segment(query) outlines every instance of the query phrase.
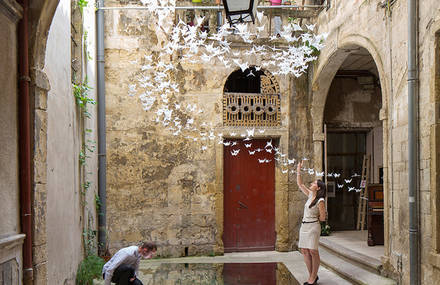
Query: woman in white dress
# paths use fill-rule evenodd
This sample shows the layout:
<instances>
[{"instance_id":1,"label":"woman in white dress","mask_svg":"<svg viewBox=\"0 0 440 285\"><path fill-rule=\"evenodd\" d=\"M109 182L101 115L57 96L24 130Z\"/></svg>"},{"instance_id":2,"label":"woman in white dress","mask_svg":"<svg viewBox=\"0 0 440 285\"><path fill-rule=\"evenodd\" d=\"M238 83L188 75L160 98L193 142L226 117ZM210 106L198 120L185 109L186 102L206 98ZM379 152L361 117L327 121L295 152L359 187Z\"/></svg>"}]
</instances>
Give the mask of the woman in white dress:
<instances>
[{"instance_id":1,"label":"woman in white dress","mask_svg":"<svg viewBox=\"0 0 440 285\"><path fill-rule=\"evenodd\" d=\"M317 284L318 279L319 279L317 274L320 264L320 259L318 247L321 230L320 221L325 221L326 217L325 202L326 189L324 181L316 180L309 185L307 188L302 181L301 174L302 162L300 162L297 167L297 183L299 188L304 194L308 196L308 199L304 207L304 213L299 235L299 241L298 245L304 258L309 274L309 279L303 284L306 285Z\"/></svg>"}]
</instances>

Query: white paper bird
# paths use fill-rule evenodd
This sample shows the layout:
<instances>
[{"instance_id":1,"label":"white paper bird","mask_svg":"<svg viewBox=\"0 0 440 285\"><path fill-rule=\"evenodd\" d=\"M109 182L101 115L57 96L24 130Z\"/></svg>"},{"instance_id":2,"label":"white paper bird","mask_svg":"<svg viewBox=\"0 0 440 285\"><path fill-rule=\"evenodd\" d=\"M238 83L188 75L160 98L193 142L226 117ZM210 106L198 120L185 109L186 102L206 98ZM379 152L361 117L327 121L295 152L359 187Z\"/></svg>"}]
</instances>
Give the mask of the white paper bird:
<instances>
[{"instance_id":1,"label":"white paper bird","mask_svg":"<svg viewBox=\"0 0 440 285\"><path fill-rule=\"evenodd\" d=\"M270 141L266 142L266 144L265 148L273 148L272 141L271 139Z\"/></svg>"},{"instance_id":2,"label":"white paper bird","mask_svg":"<svg viewBox=\"0 0 440 285\"><path fill-rule=\"evenodd\" d=\"M245 76L249 77L251 77L249 76L255 77L255 74L251 71L253 70L249 70L249 73Z\"/></svg>"},{"instance_id":3,"label":"white paper bird","mask_svg":"<svg viewBox=\"0 0 440 285\"><path fill-rule=\"evenodd\" d=\"M302 31L302 28L298 25L294 23L293 24L292 26L294 31Z\"/></svg>"},{"instance_id":4,"label":"white paper bird","mask_svg":"<svg viewBox=\"0 0 440 285\"><path fill-rule=\"evenodd\" d=\"M305 26L306 26L308 30L313 31L315 27L316 24L310 24L312 25L305 24Z\"/></svg>"},{"instance_id":5,"label":"white paper bird","mask_svg":"<svg viewBox=\"0 0 440 285\"><path fill-rule=\"evenodd\" d=\"M243 63L239 62L237 59L233 59L233 62L238 66L239 66L243 73L247 68L248 70L249 66L247 62Z\"/></svg>"},{"instance_id":6,"label":"white paper bird","mask_svg":"<svg viewBox=\"0 0 440 285\"><path fill-rule=\"evenodd\" d=\"M245 147L248 148L252 146L252 144L245 144Z\"/></svg>"},{"instance_id":7,"label":"white paper bird","mask_svg":"<svg viewBox=\"0 0 440 285\"><path fill-rule=\"evenodd\" d=\"M257 26L256 29L258 33L260 33L264 31L265 26L264 25L262 26Z\"/></svg>"},{"instance_id":8,"label":"white paper bird","mask_svg":"<svg viewBox=\"0 0 440 285\"><path fill-rule=\"evenodd\" d=\"M256 14L256 16L259 22L261 23L264 15L264 13L262 12L257 11Z\"/></svg>"},{"instance_id":9,"label":"white paper bird","mask_svg":"<svg viewBox=\"0 0 440 285\"><path fill-rule=\"evenodd\" d=\"M352 179L344 179L344 181L347 185L348 184L352 182Z\"/></svg>"},{"instance_id":10,"label":"white paper bird","mask_svg":"<svg viewBox=\"0 0 440 285\"><path fill-rule=\"evenodd\" d=\"M241 149L235 149L237 150L232 150L231 153L232 156L237 156L239 154L240 150Z\"/></svg>"}]
</instances>

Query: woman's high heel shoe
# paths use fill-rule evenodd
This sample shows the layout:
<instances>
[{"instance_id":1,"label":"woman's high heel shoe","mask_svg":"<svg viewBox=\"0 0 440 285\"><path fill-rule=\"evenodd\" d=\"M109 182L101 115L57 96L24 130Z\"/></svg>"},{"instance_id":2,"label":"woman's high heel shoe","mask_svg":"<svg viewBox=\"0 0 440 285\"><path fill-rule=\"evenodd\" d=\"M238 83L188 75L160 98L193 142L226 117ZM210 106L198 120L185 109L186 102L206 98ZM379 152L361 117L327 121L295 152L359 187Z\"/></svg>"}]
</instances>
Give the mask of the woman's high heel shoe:
<instances>
[{"instance_id":1,"label":"woman's high heel shoe","mask_svg":"<svg viewBox=\"0 0 440 285\"><path fill-rule=\"evenodd\" d=\"M313 283L304 282L303 285L313 285L317 284L318 279L319 281L319 277L318 275Z\"/></svg>"}]
</instances>

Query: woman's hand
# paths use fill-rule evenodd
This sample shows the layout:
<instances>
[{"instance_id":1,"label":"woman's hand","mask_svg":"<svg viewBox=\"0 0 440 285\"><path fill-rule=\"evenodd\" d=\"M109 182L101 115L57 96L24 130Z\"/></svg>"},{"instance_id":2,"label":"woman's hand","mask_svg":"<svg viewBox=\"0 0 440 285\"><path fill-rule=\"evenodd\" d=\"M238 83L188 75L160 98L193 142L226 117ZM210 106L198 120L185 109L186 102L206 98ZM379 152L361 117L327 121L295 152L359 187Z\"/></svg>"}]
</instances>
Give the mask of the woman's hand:
<instances>
[{"instance_id":1,"label":"woman's hand","mask_svg":"<svg viewBox=\"0 0 440 285\"><path fill-rule=\"evenodd\" d=\"M302 167L303 161L300 161L297 166L297 172L299 175Z\"/></svg>"},{"instance_id":2,"label":"woman's hand","mask_svg":"<svg viewBox=\"0 0 440 285\"><path fill-rule=\"evenodd\" d=\"M298 163L297 168L297 184L299 188L304 194L308 196L310 193L309 189L303 184L301 176L301 170L303 162L302 161Z\"/></svg>"}]
</instances>

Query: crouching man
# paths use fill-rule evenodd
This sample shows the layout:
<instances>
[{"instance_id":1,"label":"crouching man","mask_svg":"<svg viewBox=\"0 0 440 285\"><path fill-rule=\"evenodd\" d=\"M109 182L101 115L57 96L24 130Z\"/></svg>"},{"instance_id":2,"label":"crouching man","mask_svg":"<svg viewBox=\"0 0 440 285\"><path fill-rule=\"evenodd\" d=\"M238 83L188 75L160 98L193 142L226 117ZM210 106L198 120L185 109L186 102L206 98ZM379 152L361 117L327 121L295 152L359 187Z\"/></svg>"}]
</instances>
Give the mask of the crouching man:
<instances>
[{"instance_id":1,"label":"crouching man","mask_svg":"<svg viewBox=\"0 0 440 285\"><path fill-rule=\"evenodd\" d=\"M142 285L142 283L137 277L139 266L139 262L142 257L146 259L152 258L156 254L157 248L156 244L144 242L141 246L131 246L121 249L117 252L114 255L103 267L102 271L104 280L105 280L105 285L109 285L113 282L119 285Z\"/></svg>"}]
</instances>

